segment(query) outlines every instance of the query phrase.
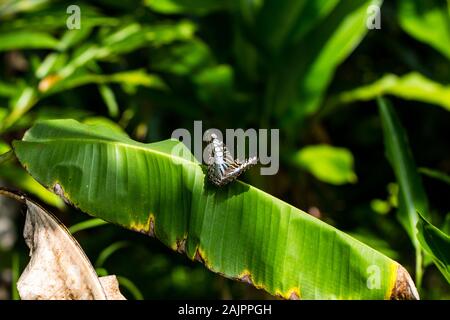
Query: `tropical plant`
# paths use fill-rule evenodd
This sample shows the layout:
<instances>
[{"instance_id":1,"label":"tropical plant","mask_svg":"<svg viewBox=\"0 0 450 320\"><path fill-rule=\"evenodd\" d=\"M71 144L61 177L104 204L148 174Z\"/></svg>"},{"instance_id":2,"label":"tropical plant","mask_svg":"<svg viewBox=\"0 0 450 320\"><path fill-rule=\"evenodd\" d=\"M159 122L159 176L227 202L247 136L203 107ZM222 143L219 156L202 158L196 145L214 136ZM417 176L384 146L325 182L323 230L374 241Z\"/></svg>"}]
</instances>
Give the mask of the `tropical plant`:
<instances>
[{"instance_id":1,"label":"tropical plant","mask_svg":"<svg viewBox=\"0 0 450 320\"><path fill-rule=\"evenodd\" d=\"M285 298L409 298L417 296L406 269L412 274L421 297L448 299L448 234L450 223L448 201L449 154L447 136L450 89L450 3L444 0L384 2L380 0L216 1L154 0L77 2L81 13L81 29L68 30L66 23L71 2L42 0L31 2L7 0L0 3L0 152L0 184L22 190L44 202L75 234L99 275L116 274L125 295L130 298L176 297L269 298L276 294ZM240 180L218 189L208 183L203 167L181 143L168 139L175 128L192 129L194 120L202 120L204 128L280 128L280 169L276 176L261 176L251 169ZM23 222L15 206L0 196L0 269L12 270L12 283L0 281L0 297L17 297L15 285L29 255L19 236ZM366 28L371 6L381 7L381 29ZM226 278L241 279L269 292L270 296ZM116 225L155 236L159 241L153 241ZM168 250L166 246L186 254L189 260ZM184 150L182 157L172 154L173 147ZM96 217L88 220L80 211ZM410 290L398 291L405 283Z\"/></svg>"}]
</instances>

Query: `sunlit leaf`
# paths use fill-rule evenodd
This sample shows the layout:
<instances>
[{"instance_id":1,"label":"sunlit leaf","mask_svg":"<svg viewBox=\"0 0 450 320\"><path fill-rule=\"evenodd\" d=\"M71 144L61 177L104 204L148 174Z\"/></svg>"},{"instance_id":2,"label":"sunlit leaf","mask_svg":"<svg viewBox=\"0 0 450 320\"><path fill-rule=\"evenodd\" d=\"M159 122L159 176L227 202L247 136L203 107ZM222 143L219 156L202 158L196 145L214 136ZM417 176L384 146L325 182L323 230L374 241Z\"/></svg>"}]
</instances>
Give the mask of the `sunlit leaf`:
<instances>
[{"instance_id":1,"label":"sunlit leaf","mask_svg":"<svg viewBox=\"0 0 450 320\"><path fill-rule=\"evenodd\" d=\"M196 25L192 21L188 20L182 20L176 23L169 23L153 25L148 27L145 34L147 41L153 46L159 46L166 45L172 43L176 41L185 41L189 40L193 38L196 30Z\"/></svg>"},{"instance_id":2,"label":"sunlit leaf","mask_svg":"<svg viewBox=\"0 0 450 320\"><path fill-rule=\"evenodd\" d=\"M448 1L440 0L416 0L412 1L408 0L400 0L398 14L400 24L405 31L420 41L425 42L439 51L445 56L450 59L450 12L448 6Z\"/></svg>"},{"instance_id":3,"label":"sunlit leaf","mask_svg":"<svg viewBox=\"0 0 450 320\"><path fill-rule=\"evenodd\" d=\"M72 59L72 60L67 63L63 68L58 71L57 76L63 79L68 77L75 73L79 69L89 63L93 60L101 58L106 56L110 53L108 49L99 47L97 45L93 45L87 44L89 45L84 46L77 50L77 52Z\"/></svg>"},{"instance_id":4,"label":"sunlit leaf","mask_svg":"<svg viewBox=\"0 0 450 320\"><path fill-rule=\"evenodd\" d=\"M5 0L0 3L0 17L17 14L17 13L29 11L33 11L41 8L48 4L51 0L45 0L25 1L9 0Z\"/></svg>"},{"instance_id":5,"label":"sunlit leaf","mask_svg":"<svg viewBox=\"0 0 450 320\"><path fill-rule=\"evenodd\" d=\"M0 33L0 51L5 51L19 49L56 49L58 44L57 40L49 34L40 32L28 31L16 31L18 32Z\"/></svg>"},{"instance_id":6,"label":"sunlit leaf","mask_svg":"<svg viewBox=\"0 0 450 320\"><path fill-rule=\"evenodd\" d=\"M71 77L64 79L58 77L54 80L50 80L54 75L49 76L49 80L54 82L46 88L45 93L48 95L54 94L62 91L71 89L88 84L101 84L114 83L151 88L166 90L167 87L161 78L154 74L149 74L142 70L132 70L111 74L101 74L83 73L74 75ZM47 77L42 80L45 81Z\"/></svg>"},{"instance_id":7,"label":"sunlit leaf","mask_svg":"<svg viewBox=\"0 0 450 320\"><path fill-rule=\"evenodd\" d=\"M122 127L121 127L115 122L110 119L103 117L98 116L96 117L89 117L85 118L82 122L85 124L93 126L97 126L108 127L110 131L111 130L118 134L122 134L125 138L127 135L123 129Z\"/></svg>"},{"instance_id":8,"label":"sunlit leaf","mask_svg":"<svg viewBox=\"0 0 450 320\"><path fill-rule=\"evenodd\" d=\"M0 131L4 130L13 125L17 121L34 106L38 99L37 95L37 91L32 87L25 87L16 98L12 100L13 102L10 113L6 116L0 124Z\"/></svg>"},{"instance_id":9,"label":"sunlit leaf","mask_svg":"<svg viewBox=\"0 0 450 320\"><path fill-rule=\"evenodd\" d=\"M353 169L353 163L354 161L352 153L348 150L344 148L339 148L327 145L316 145L302 148L294 157L293 162L311 173L318 179L325 182L338 185L349 183L353 183L357 181L357 177Z\"/></svg>"},{"instance_id":10,"label":"sunlit leaf","mask_svg":"<svg viewBox=\"0 0 450 320\"><path fill-rule=\"evenodd\" d=\"M36 70L35 74L37 78L42 78L47 75L54 66L58 58L59 54L57 53L51 53L44 59L40 65ZM44 91L46 90L42 90L40 91Z\"/></svg>"},{"instance_id":11,"label":"sunlit leaf","mask_svg":"<svg viewBox=\"0 0 450 320\"><path fill-rule=\"evenodd\" d=\"M13 142L16 155L34 177L83 211L102 219L155 237L171 248L205 264L206 268L232 278L248 282L273 294L288 298L320 299L341 298L418 298L417 293L406 271L394 261L327 224L256 188L238 181L223 188L216 188L209 183L201 166L181 142L174 140L145 144L134 141L103 126L87 126L72 120L56 120L36 123L25 135L23 140ZM379 285L374 290L368 283L374 265L379 272Z\"/></svg>"},{"instance_id":12,"label":"sunlit leaf","mask_svg":"<svg viewBox=\"0 0 450 320\"><path fill-rule=\"evenodd\" d=\"M390 203L387 201L379 199L373 199L370 203L371 209L374 211L379 214L387 214L391 209Z\"/></svg>"},{"instance_id":13,"label":"sunlit leaf","mask_svg":"<svg viewBox=\"0 0 450 320\"><path fill-rule=\"evenodd\" d=\"M83 25L83 27L79 29L69 30L65 32L58 44L58 49L61 51L65 51L74 46L80 43L86 39L88 38L92 31L92 26L88 25L87 26Z\"/></svg>"},{"instance_id":14,"label":"sunlit leaf","mask_svg":"<svg viewBox=\"0 0 450 320\"><path fill-rule=\"evenodd\" d=\"M361 100L365 101L374 99L378 96L383 95L393 95L404 99L420 101L423 102L438 105L450 111L450 86L446 86L433 81L418 73L414 72L400 77L392 74L385 75L384 77L372 84L365 86L340 94L339 99L342 103L348 103L357 100Z\"/></svg>"}]
</instances>

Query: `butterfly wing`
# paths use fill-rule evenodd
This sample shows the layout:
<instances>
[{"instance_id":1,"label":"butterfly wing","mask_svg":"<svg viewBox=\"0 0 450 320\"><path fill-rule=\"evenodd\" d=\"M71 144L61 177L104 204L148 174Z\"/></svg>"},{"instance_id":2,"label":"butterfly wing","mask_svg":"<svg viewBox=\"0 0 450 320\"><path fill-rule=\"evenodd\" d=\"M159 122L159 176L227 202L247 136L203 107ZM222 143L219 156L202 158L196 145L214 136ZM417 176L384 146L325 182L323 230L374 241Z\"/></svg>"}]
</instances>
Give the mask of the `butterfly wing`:
<instances>
[{"instance_id":1,"label":"butterfly wing","mask_svg":"<svg viewBox=\"0 0 450 320\"><path fill-rule=\"evenodd\" d=\"M235 179L251 167L255 165L257 161L255 157L249 159L244 161L243 163L239 163L233 160L233 164L229 166L225 172L224 178L225 177L228 181L228 182L233 180Z\"/></svg>"},{"instance_id":2,"label":"butterfly wing","mask_svg":"<svg viewBox=\"0 0 450 320\"><path fill-rule=\"evenodd\" d=\"M209 158L208 175L209 179L216 185L221 186L226 184L234 180L241 174L257 162L256 156L247 160L242 163L234 160L231 154L228 149L222 142L216 138L211 141L211 154Z\"/></svg>"}]
</instances>

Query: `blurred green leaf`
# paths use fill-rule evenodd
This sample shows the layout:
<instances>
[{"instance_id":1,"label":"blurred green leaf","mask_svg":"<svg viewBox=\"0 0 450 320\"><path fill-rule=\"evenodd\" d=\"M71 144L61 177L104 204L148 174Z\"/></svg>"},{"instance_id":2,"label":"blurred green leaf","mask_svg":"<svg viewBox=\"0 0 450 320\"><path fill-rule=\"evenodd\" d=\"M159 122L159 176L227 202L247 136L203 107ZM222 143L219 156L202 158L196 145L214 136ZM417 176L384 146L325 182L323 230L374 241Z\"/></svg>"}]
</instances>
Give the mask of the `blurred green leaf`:
<instances>
[{"instance_id":1,"label":"blurred green leaf","mask_svg":"<svg viewBox=\"0 0 450 320\"><path fill-rule=\"evenodd\" d=\"M294 163L300 166L311 173L318 179L325 182L337 185L349 183L354 183L357 181L357 177L353 169L353 156L350 151L344 148L339 148L326 145L316 145L312 146L308 146L303 148L294 155Z\"/></svg>"},{"instance_id":2,"label":"blurred green leaf","mask_svg":"<svg viewBox=\"0 0 450 320\"><path fill-rule=\"evenodd\" d=\"M20 189L30 193L34 195L44 202L50 205L61 209L65 207L63 200L53 193L48 190L40 184L26 172L23 168L15 166L12 164L3 164L0 168L0 177Z\"/></svg>"},{"instance_id":3,"label":"blurred green leaf","mask_svg":"<svg viewBox=\"0 0 450 320\"><path fill-rule=\"evenodd\" d=\"M26 31L31 30L34 32L38 31L47 32L55 32L60 29L67 30L66 21L67 16L66 11L68 5L63 2L53 1L42 1L38 0L28 1L22 1L12 0L4 6L0 5L0 15L4 23L0 24L0 30L9 32L16 31ZM98 8L92 6L85 1L82 5L82 24L83 28L90 28L96 26L106 27L111 26L115 26L119 24L119 19L109 16L102 16L99 12Z\"/></svg>"},{"instance_id":4,"label":"blurred green leaf","mask_svg":"<svg viewBox=\"0 0 450 320\"><path fill-rule=\"evenodd\" d=\"M444 0L400 0L398 14L401 27L409 34L418 40L428 44L440 52L450 60L450 12L448 8L448 3Z\"/></svg>"},{"instance_id":5,"label":"blurred green leaf","mask_svg":"<svg viewBox=\"0 0 450 320\"><path fill-rule=\"evenodd\" d=\"M96 81L105 83L109 82L125 84L129 85L142 86L149 88L166 89L168 88L160 77L154 74L148 74L145 70L141 69L142 70L134 70L126 71L109 75L102 75L98 76Z\"/></svg>"},{"instance_id":6,"label":"blurred green leaf","mask_svg":"<svg viewBox=\"0 0 450 320\"><path fill-rule=\"evenodd\" d=\"M233 71L229 65L219 65L203 70L194 77L194 81L200 86L223 87L230 89L233 77Z\"/></svg>"},{"instance_id":7,"label":"blurred green leaf","mask_svg":"<svg viewBox=\"0 0 450 320\"><path fill-rule=\"evenodd\" d=\"M28 30L29 31L20 31L5 33L0 34L0 52L4 51L22 49L56 49L58 45L58 41L53 37L50 34Z\"/></svg>"},{"instance_id":8,"label":"blurred green leaf","mask_svg":"<svg viewBox=\"0 0 450 320\"><path fill-rule=\"evenodd\" d=\"M69 30L65 32L58 44L58 49L61 51L65 51L74 46L82 42L88 38L92 31L92 27L88 25L87 26L83 25L83 27L79 29Z\"/></svg>"},{"instance_id":9,"label":"blurred green leaf","mask_svg":"<svg viewBox=\"0 0 450 320\"><path fill-rule=\"evenodd\" d=\"M417 226L418 233L417 233L420 244L425 251L432 257L433 261L438 268L445 277L450 284L450 236L446 234L434 226L419 214L420 219L419 220Z\"/></svg>"},{"instance_id":10,"label":"blurred green leaf","mask_svg":"<svg viewBox=\"0 0 450 320\"><path fill-rule=\"evenodd\" d=\"M0 140L0 155L2 155L6 153L11 150L11 147L6 143Z\"/></svg>"},{"instance_id":11,"label":"blurred green leaf","mask_svg":"<svg viewBox=\"0 0 450 320\"><path fill-rule=\"evenodd\" d=\"M450 234L450 213L447 213L446 218L445 216L445 221L444 221L442 229L444 233L448 234L446 235Z\"/></svg>"},{"instance_id":12,"label":"blurred green leaf","mask_svg":"<svg viewBox=\"0 0 450 320\"><path fill-rule=\"evenodd\" d=\"M10 113L6 116L0 124L0 132L6 129L14 124L20 118L34 106L38 99L37 92L34 88L30 87L25 87L18 96L18 97L12 100L12 104Z\"/></svg>"},{"instance_id":13,"label":"blurred green leaf","mask_svg":"<svg viewBox=\"0 0 450 320\"><path fill-rule=\"evenodd\" d=\"M42 62L36 70L35 74L37 78L42 78L46 76L54 66L60 54L56 53L50 53Z\"/></svg>"},{"instance_id":14,"label":"blurred green leaf","mask_svg":"<svg viewBox=\"0 0 450 320\"><path fill-rule=\"evenodd\" d=\"M115 54L115 55L132 51L142 46L146 43L146 38L145 33L143 27L137 23L133 23L120 28L112 34L107 36L103 41L102 47L110 54Z\"/></svg>"},{"instance_id":15,"label":"blurred green leaf","mask_svg":"<svg viewBox=\"0 0 450 320\"><path fill-rule=\"evenodd\" d=\"M421 249L417 237L417 231L416 226L419 218L418 217L417 210L428 216L428 202L427 197L423 188L420 176L414 162L408 143L406 134L399 121L392 107L386 99L382 98L378 98L378 104L384 136L386 155L392 167L399 186L399 200L398 217L401 223L407 232L416 250L416 282L420 288L422 272L422 258Z\"/></svg>"},{"instance_id":16,"label":"blurred green leaf","mask_svg":"<svg viewBox=\"0 0 450 320\"><path fill-rule=\"evenodd\" d=\"M166 90L167 87L161 78L157 75L145 73L145 70L131 70L108 75L85 73L76 74L70 77L63 79L57 77L52 84L46 87L46 95L49 95L81 86L89 84L100 84L115 83L138 86L143 86L145 87ZM50 78L50 82L54 76L52 75L42 80L43 82Z\"/></svg>"},{"instance_id":17,"label":"blurred green leaf","mask_svg":"<svg viewBox=\"0 0 450 320\"><path fill-rule=\"evenodd\" d=\"M80 120L80 121L88 117L92 116L92 112L85 109L78 108L72 107L66 106L68 107L63 108L56 106L43 105L35 110L34 117L36 121L38 120L59 119L70 118Z\"/></svg>"},{"instance_id":18,"label":"blurred green leaf","mask_svg":"<svg viewBox=\"0 0 450 320\"><path fill-rule=\"evenodd\" d=\"M141 25L137 23L130 24L117 30L112 34L108 35L103 41L103 47L107 49L110 54L118 55L132 51L144 46L154 46L156 47L169 44L178 41L184 41L192 39L196 30L196 26L192 21L186 20L181 20L175 23L162 23L151 25Z\"/></svg>"},{"instance_id":19,"label":"blurred green leaf","mask_svg":"<svg viewBox=\"0 0 450 320\"><path fill-rule=\"evenodd\" d=\"M11 97L18 94L18 92L20 89L16 85L9 83L0 81L0 96L5 97Z\"/></svg>"},{"instance_id":20,"label":"blurred green leaf","mask_svg":"<svg viewBox=\"0 0 450 320\"><path fill-rule=\"evenodd\" d=\"M155 70L167 72L179 75L189 75L199 71L204 68L212 66L214 60L208 47L205 43L197 39L174 46L155 55L152 65Z\"/></svg>"},{"instance_id":21,"label":"blurred green leaf","mask_svg":"<svg viewBox=\"0 0 450 320\"><path fill-rule=\"evenodd\" d=\"M130 243L126 241L119 241L113 243L107 247L103 249L99 255L95 264L97 268L103 267L107 259L113 254L117 251L123 248L130 246Z\"/></svg>"},{"instance_id":22,"label":"blurred green leaf","mask_svg":"<svg viewBox=\"0 0 450 320\"><path fill-rule=\"evenodd\" d=\"M429 79L418 73L414 72L400 77L392 74L385 75L384 77L372 84L342 93L339 97L340 102L346 104L357 100L361 100L365 101L374 99L378 96L387 94L410 100L415 100L441 106L450 111L450 86L445 86Z\"/></svg>"},{"instance_id":23,"label":"blurred green leaf","mask_svg":"<svg viewBox=\"0 0 450 320\"><path fill-rule=\"evenodd\" d=\"M383 215L388 213L391 209L390 203L387 201L379 199L373 199L370 203L371 209L377 213Z\"/></svg>"},{"instance_id":24,"label":"blurred green leaf","mask_svg":"<svg viewBox=\"0 0 450 320\"><path fill-rule=\"evenodd\" d=\"M215 98L220 101L226 100L225 97L231 94L233 87L234 76L233 69L228 65L217 65L212 67L204 69L197 74L193 76L193 81L197 86L197 90L201 100L208 102L214 101L213 99Z\"/></svg>"},{"instance_id":25,"label":"blurred green leaf","mask_svg":"<svg viewBox=\"0 0 450 320\"><path fill-rule=\"evenodd\" d=\"M289 1L267 0L262 2L262 7L257 6L254 9L258 10L256 20L256 30L258 30L259 41L274 54L277 54L288 45L293 44L300 40L310 31L315 27L335 8L339 1L337 0L319 0L313 1L303 0Z\"/></svg>"},{"instance_id":26,"label":"blurred green leaf","mask_svg":"<svg viewBox=\"0 0 450 320\"><path fill-rule=\"evenodd\" d=\"M153 11L164 14L175 14L186 13L205 14L221 9L228 7L233 4L233 1L223 0L156 0L145 0L145 5L149 7Z\"/></svg>"},{"instance_id":27,"label":"blurred green leaf","mask_svg":"<svg viewBox=\"0 0 450 320\"><path fill-rule=\"evenodd\" d=\"M9 111L5 108L0 108L0 127L1 129L1 124L6 116L7 116L8 112Z\"/></svg>"},{"instance_id":28,"label":"blurred green leaf","mask_svg":"<svg viewBox=\"0 0 450 320\"><path fill-rule=\"evenodd\" d=\"M95 218L87 220L86 220L71 226L68 231L72 234L74 234L80 231L81 231L94 228L107 224L107 222L101 219Z\"/></svg>"},{"instance_id":29,"label":"blurred green leaf","mask_svg":"<svg viewBox=\"0 0 450 320\"><path fill-rule=\"evenodd\" d=\"M125 277L121 276L117 276L117 279L120 286L128 290L128 292L130 292L135 300L144 300L144 296L143 295L139 289L132 281Z\"/></svg>"},{"instance_id":30,"label":"blurred green leaf","mask_svg":"<svg viewBox=\"0 0 450 320\"><path fill-rule=\"evenodd\" d=\"M388 193L389 194L388 199L390 205L396 208L398 207L398 201L399 189L399 185L396 183L389 183L387 187Z\"/></svg>"},{"instance_id":31,"label":"blurred green leaf","mask_svg":"<svg viewBox=\"0 0 450 320\"><path fill-rule=\"evenodd\" d=\"M176 41L185 41L193 39L195 33L197 28L193 22L189 20L182 20L176 23L164 23L153 25L147 28L145 36L147 41L149 41L152 46L159 46L166 45L172 43Z\"/></svg>"},{"instance_id":32,"label":"blurred green leaf","mask_svg":"<svg viewBox=\"0 0 450 320\"><path fill-rule=\"evenodd\" d=\"M446 183L450 185L450 176L440 171L428 168L419 168L419 172L427 176L441 181Z\"/></svg>"},{"instance_id":33,"label":"blurred green leaf","mask_svg":"<svg viewBox=\"0 0 450 320\"><path fill-rule=\"evenodd\" d=\"M76 53L72 59L65 67L58 71L58 76L61 78L67 78L76 72L80 68L86 64L96 59L107 56L109 52L106 48L101 48L96 45L88 44L78 49Z\"/></svg>"},{"instance_id":34,"label":"blurred green leaf","mask_svg":"<svg viewBox=\"0 0 450 320\"><path fill-rule=\"evenodd\" d=\"M114 93L110 87L104 84L98 86L99 90L100 93L108 109L109 116L112 117L117 117L119 113L119 107L116 99Z\"/></svg>"},{"instance_id":35,"label":"blurred green leaf","mask_svg":"<svg viewBox=\"0 0 450 320\"><path fill-rule=\"evenodd\" d=\"M9 146L2 144L4 143L0 143L0 165L1 165L14 159L14 153L12 150L8 149L7 148ZM6 146L6 149L5 148Z\"/></svg>"},{"instance_id":36,"label":"blurred green leaf","mask_svg":"<svg viewBox=\"0 0 450 320\"><path fill-rule=\"evenodd\" d=\"M367 7L372 4L381 5L382 1L368 0L364 1L341 1L335 6L330 5L327 10L323 11L324 16L319 15L315 18L324 23L319 23L301 38L295 37L296 42L289 45L276 61L272 67L267 89L266 104L266 114L274 112L283 123L292 127L294 123L317 110L323 99L323 95L331 80L338 65L344 61L362 40L368 31L365 23L367 18Z\"/></svg>"},{"instance_id":37,"label":"blurred green leaf","mask_svg":"<svg viewBox=\"0 0 450 320\"><path fill-rule=\"evenodd\" d=\"M51 1L49 0L41 0L27 1L7 0L3 0L0 4L0 17L4 17L9 15L13 15L22 12L30 11L34 11L43 7Z\"/></svg>"}]
</instances>

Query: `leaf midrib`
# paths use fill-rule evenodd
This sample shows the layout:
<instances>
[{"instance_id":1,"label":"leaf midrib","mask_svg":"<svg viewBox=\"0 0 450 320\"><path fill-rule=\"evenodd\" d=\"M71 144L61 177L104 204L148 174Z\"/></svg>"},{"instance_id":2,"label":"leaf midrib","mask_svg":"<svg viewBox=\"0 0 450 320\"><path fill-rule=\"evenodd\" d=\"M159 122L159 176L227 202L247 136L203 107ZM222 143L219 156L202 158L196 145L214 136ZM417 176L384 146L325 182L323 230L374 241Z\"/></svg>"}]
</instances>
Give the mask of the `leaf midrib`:
<instances>
[{"instance_id":1,"label":"leaf midrib","mask_svg":"<svg viewBox=\"0 0 450 320\"><path fill-rule=\"evenodd\" d=\"M141 150L144 152L154 153L165 157L173 161L173 157L174 158L178 159L193 167L198 165L196 163L180 157L170 155L166 153L142 146L137 145L119 141L108 140L88 138L83 138L82 140L74 138L60 138L56 139L47 139L25 140L18 142L27 142L54 143L59 144L59 142L72 142L82 144L85 142L88 142L102 144L106 144ZM287 205L291 210L293 209L299 213L303 214L305 218L314 218L301 210L286 202L278 198L277 198L262 190L239 180L235 180L234 183L239 183L244 186L255 190L255 192L261 193L263 197L266 197L274 199L281 205ZM334 226L324 223L328 227L337 230ZM320 222L324 222L319 219L316 219ZM355 240L359 242L357 239L351 238Z\"/></svg>"},{"instance_id":2,"label":"leaf midrib","mask_svg":"<svg viewBox=\"0 0 450 320\"><path fill-rule=\"evenodd\" d=\"M107 140L87 138L80 139L72 138L59 138L57 139L47 139L27 140L23 140L23 142L27 142L34 143L32 142L45 143L54 143L58 144L65 141L69 142L73 142L81 144L88 142L102 144L106 144L128 148L140 150L147 152L154 153L163 156L172 160L172 162L174 158L181 161L185 162L191 165L198 165L194 162L174 155L169 154L146 147L133 144L129 144L125 142L116 141L112 140Z\"/></svg>"}]
</instances>

